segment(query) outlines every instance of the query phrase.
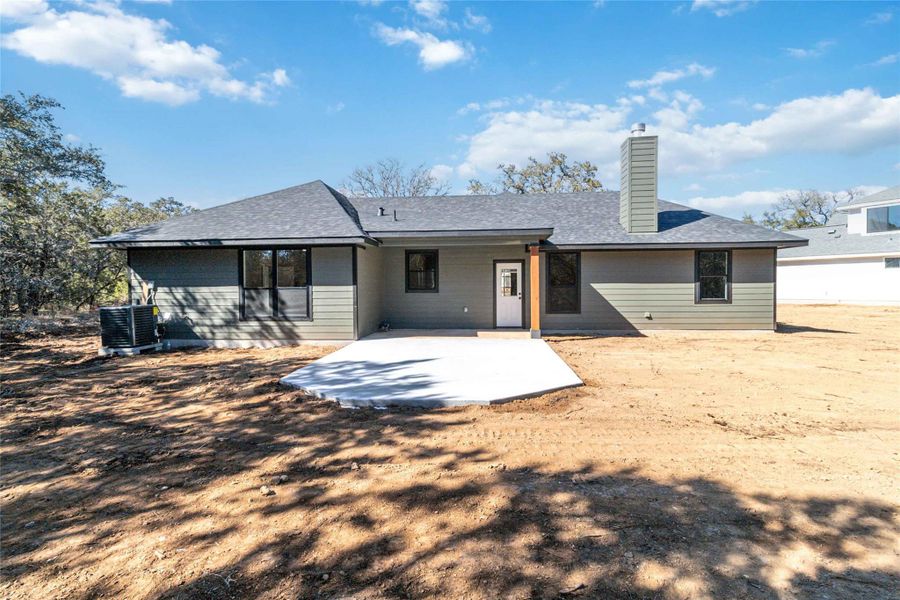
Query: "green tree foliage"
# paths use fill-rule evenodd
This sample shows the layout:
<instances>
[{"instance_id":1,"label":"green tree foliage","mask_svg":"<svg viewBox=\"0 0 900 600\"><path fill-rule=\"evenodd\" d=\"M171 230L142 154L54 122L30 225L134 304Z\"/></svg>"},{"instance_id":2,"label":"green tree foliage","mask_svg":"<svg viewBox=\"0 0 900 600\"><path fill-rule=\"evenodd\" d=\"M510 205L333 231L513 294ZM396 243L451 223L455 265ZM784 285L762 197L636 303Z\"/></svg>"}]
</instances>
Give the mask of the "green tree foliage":
<instances>
[{"instance_id":1,"label":"green tree foliage","mask_svg":"<svg viewBox=\"0 0 900 600\"><path fill-rule=\"evenodd\" d=\"M597 177L597 167L588 161L576 161L570 164L566 155L558 152L552 152L547 154L547 160L542 162L532 157L528 159L527 164L520 168L511 164L499 164L500 175L495 181L486 183L476 179L469 180L467 191L471 194L492 194L506 192L522 194L531 193L551 193L597 191L604 187Z\"/></svg>"},{"instance_id":2,"label":"green tree foliage","mask_svg":"<svg viewBox=\"0 0 900 600\"><path fill-rule=\"evenodd\" d=\"M746 223L755 224L777 230L788 230L806 228L826 225L834 213L837 206L850 201L860 195L859 190L851 189L841 193L821 192L814 190L804 190L784 194L773 206L771 210L764 211L761 217L757 218L746 212L742 220Z\"/></svg>"},{"instance_id":3,"label":"green tree foliage","mask_svg":"<svg viewBox=\"0 0 900 600\"><path fill-rule=\"evenodd\" d=\"M126 260L123 252L89 247L88 240L123 230L160 221L193 210L170 198L161 198L148 206L113 193L115 188L105 176L103 162L96 148L75 146L65 143L51 111L61 107L55 101L41 96L8 95L0 99L0 185L0 314L36 314L43 309L79 308L124 297Z\"/></svg>"}]
</instances>

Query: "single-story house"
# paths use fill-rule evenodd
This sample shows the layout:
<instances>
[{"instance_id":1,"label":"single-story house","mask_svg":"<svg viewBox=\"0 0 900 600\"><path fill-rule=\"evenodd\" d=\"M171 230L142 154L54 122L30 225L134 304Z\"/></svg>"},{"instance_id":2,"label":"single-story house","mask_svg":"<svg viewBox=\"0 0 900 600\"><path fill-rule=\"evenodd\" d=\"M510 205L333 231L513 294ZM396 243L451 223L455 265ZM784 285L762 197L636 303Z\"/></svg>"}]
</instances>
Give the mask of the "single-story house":
<instances>
[{"instance_id":1,"label":"single-story house","mask_svg":"<svg viewBox=\"0 0 900 600\"><path fill-rule=\"evenodd\" d=\"M125 249L128 254L132 300L137 302L142 289L151 286L161 312L171 315L166 335L173 345L235 346L360 339L388 322L392 328L463 329L522 328L537 336L544 332L631 331L650 329L773 329L776 325L776 250L806 244L804 239L657 199L657 137L633 136L622 144L621 192L374 198L348 197L319 180L238 201L92 241L95 245Z\"/></svg>"},{"instance_id":2,"label":"single-story house","mask_svg":"<svg viewBox=\"0 0 900 600\"><path fill-rule=\"evenodd\" d=\"M779 249L777 261L778 301L789 303L841 303L883 305L900 305L900 185L871 195L855 199L837 208L826 226L795 230L790 233L809 240L809 246Z\"/></svg>"}]
</instances>

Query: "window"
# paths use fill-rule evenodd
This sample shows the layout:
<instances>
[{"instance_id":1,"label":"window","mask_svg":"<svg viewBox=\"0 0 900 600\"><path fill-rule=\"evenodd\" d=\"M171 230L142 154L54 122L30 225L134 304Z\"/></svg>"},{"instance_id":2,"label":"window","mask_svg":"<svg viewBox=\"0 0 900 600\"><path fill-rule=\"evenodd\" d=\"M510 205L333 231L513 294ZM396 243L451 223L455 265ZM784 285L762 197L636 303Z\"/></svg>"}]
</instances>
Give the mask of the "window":
<instances>
[{"instance_id":1,"label":"window","mask_svg":"<svg viewBox=\"0 0 900 600\"><path fill-rule=\"evenodd\" d=\"M900 204L891 206L870 208L867 209L867 233L880 233L900 230Z\"/></svg>"},{"instance_id":2,"label":"window","mask_svg":"<svg viewBox=\"0 0 900 600\"><path fill-rule=\"evenodd\" d=\"M722 251L698 251L696 255L696 279L695 283L696 293L696 302L731 302L730 288L731 280L731 251L720 250Z\"/></svg>"},{"instance_id":3,"label":"window","mask_svg":"<svg viewBox=\"0 0 900 600\"><path fill-rule=\"evenodd\" d=\"M576 252L554 252L547 254L547 267L548 271L546 300L547 304L547 313L580 313L580 254Z\"/></svg>"},{"instance_id":4,"label":"window","mask_svg":"<svg viewBox=\"0 0 900 600\"><path fill-rule=\"evenodd\" d=\"M886 269L900 269L900 257L886 257L884 260L884 265Z\"/></svg>"},{"instance_id":5,"label":"window","mask_svg":"<svg viewBox=\"0 0 900 600\"><path fill-rule=\"evenodd\" d=\"M309 276L311 251L307 248L286 248L284 249L250 249L241 251L241 316L245 319L265 319L269 318L300 319L304 320L309 318L310 294Z\"/></svg>"},{"instance_id":6,"label":"window","mask_svg":"<svg viewBox=\"0 0 900 600\"><path fill-rule=\"evenodd\" d=\"M407 250L406 255L406 292L438 292L438 250Z\"/></svg>"}]
</instances>

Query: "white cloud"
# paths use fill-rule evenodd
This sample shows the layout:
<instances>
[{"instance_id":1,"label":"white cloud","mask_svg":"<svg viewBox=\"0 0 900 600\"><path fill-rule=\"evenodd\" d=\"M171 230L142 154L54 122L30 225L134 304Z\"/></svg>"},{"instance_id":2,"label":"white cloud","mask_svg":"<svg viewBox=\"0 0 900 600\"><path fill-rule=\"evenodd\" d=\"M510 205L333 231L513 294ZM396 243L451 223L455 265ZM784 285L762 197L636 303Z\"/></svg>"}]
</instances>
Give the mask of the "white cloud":
<instances>
[{"instance_id":1,"label":"white cloud","mask_svg":"<svg viewBox=\"0 0 900 600\"><path fill-rule=\"evenodd\" d=\"M692 192L696 192L704 190L703 186L697 183L692 183L685 187L684 186L684 191Z\"/></svg>"},{"instance_id":2,"label":"white cloud","mask_svg":"<svg viewBox=\"0 0 900 600\"><path fill-rule=\"evenodd\" d=\"M757 0L694 0L691 7L691 12L703 10L708 10L718 17L725 17L748 9Z\"/></svg>"},{"instance_id":3,"label":"white cloud","mask_svg":"<svg viewBox=\"0 0 900 600\"><path fill-rule=\"evenodd\" d=\"M635 89L648 88L657 88L665 84L680 80L686 77L695 76L699 75L705 79L707 79L715 73L715 68L707 67L698 63L691 63L686 68L671 70L662 70L658 71L648 79L640 80L633 80L628 82L628 86Z\"/></svg>"},{"instance_id":4,"label":"white cloud","mask_svg":"<svg viewBox=\"0 0 900 600\"><path fill-rule=\"evenodd\" d=\"M340 112L344 110L345 106L345 102L337 102L336 104L330 105L326 107L327 114L335 114Z\"/></svg>"},{"instance_id":5,"label":"white cloud","mask_svg":"<svg viewBox=\"0 0 900 600\"><path fill-rule=\"evenodd\" d=\"M873 14L870 18L865 21L865 24L870 25L877 25L886 24L892 21L893 17L893 13L888 11Z\"/></svg>"},{"instance_id":6,"label":"white cloud","mask_svg":"<svg viewBox=\"0 0 900 600\"><path fill-rule=\"evenodd\" d=\"M520 104L525 101L525 97L512 98L500 98L481 103L479 102L470 102L461 108L457 110L457 114L462 116L474 112L492 112L509 106L515 102Z\"/></svg>"},{"instance_id":7,"label":"white cloud","mask_svg":"<svg viewBox=\"0 0 900 600\"><path fill-rule=\"evenodd\" d=\"M116 80L124 96L163 103L172 106L176 106L198 100L201 94L195 89L189 89L170 81L160 81L152 79L123 76Z\"/></svg>"},{"instance_id":8,"label":"white cloud","mask_svg":"<svg viewBox=\"0 0 900 600\"><path fill-rule=\"evenodd\" d=\"M674 94L671 103L658 111L648 130L660 136L660 167L663 174L715 173L740 162L791 152L862 153L897 145L900 134L900 95L885 97L868 88L848 90L837 95L800 98L778 105L765 116L747 123L730 122L711 125L692 124L691 119L703 106L698 100L682 92ZM481 130L469 137L467 153L460 170L468 174L491 171L500 163L520 163L530 156L542 156L551 151L563 151L574 157L591 160L600 167L602 178L618 182L619 143L626 137L633 107L626 105L611 106L557 101L535 101L530 108L494 112L487 117Z\"/></svg>"},{"instance_id":9,"label":"white cloud","mask_svg":"<svg viewBox=\"0 0 900 600\"><path fill-rule=\"evenodd\" d=\"M64 140L70 143L77 143L81 141L81 139L78 135L70 133L68 133L64 135Z\"/></svg>"},{"instance_id":10,"label":"white cloud","mask_svg":"<svg viewBox=\"0 0 900 600\"><path fill-rule=\"evenodd\" d=\"M792 57L800 59L815 58L822 56L828 48L836 43L832 40L822 40L810 48L784 48L785 52Z\"/></svg>"},{"instance_id":11,"label":"white cloud","mask_svg":"<svg viewBox=\"0 0 900 600\"><path fill-rule=\"evenodd\" d=\"M446 29L451 24L442 16L447 10L447 3L442 0L409 0L409 4L415 13L426 20L428 26L440 29Z\"/></svg>"},{"instance_id":12,"label":"white cloud","mask_svg":"<svg viewBox=\"0 0 900 600\"><path fill-rule=\"evenodd\" d=\"M464 25L466 28L480 31L483 33L488 33L492 30L492 26L488 18L482 15L474 14L469 8L465 8Z\"/></svg>"},{"instance_id":13,"label":"white cloud","mask_svg":"<svg viewBox=\"0 0 900 600\"><path fill-rule=\"evenodd\" d=\"M743 212L758 212L769 209L785 195L794 195L802 190L779 188L766 190L746 191L736 194L705 197L699 196L688 199L684 204L697 209L718 213L730 213L735 214ZM854 188L864 196L883 190L886 186L861 185ZM845 195L845 190L834 192L819 190L828 194L833 193L840 197Z\"/></svg>"},{"instance_id":14,"label":"white cloud","mask_svg":"<svg viewBox=\"0 0 900 600\"><path fill-rule=\"evenodd\" d=\"M900 52L884 56L879 59L871 64L871 66L882 66L897 63L900 59Z\"/></svg>"},{"instance_id":15,"label":"white cloud","mask_svg":"<svg viewBox=\"0 0 900 600\"><path fill-rule=\"evenodd\" d=\"M275 86L280 87L284 87L290 84L291 82L285 70L281 68L274 70L271 74L272 82Z\"/></svg>"},{"instance_id":16,"label":"white cloud","mask_svg":"<svg viewBox=\"0 0 900 600\"><path fill-rule=\"evenodd\" d=\"M458 62L464 62L472 56L472 49L467 43L451 40L441 40L432 34L404 28L393 28L377 22L375 30L375 34L381 41L390 46L406 43L411 43L419 48L419 59L425 70L434 70Z\"/></svg>"},{"instance_id":17,"label":"white cloud","mask_svg":"<svg viewBox=\"0 0 900 600\"><path fill-rule=\"evenodd\" d=\"M449 180L453 174L454 170L452 166L442 164L438 164L431 168L430 173L434 178L440 181L444 182Z\"/></svg>"},{"instance_id":18,"label":"white cloud","mask_svg":"<svg viewBox=\"0 0 900 600\"><path fill-rule=\"evenodd\" d=\"M7 20L18 21L37 16L47 11L48 5L44 0L4 0L0 5L0 17Z\"/></svg>"},{"instance_id":19,"label":"white cloud","mask_svg":"<svg viewBox=\"0 0 900 600\"><path fill-rule=\"evenodd\" d=\"M84 69L116 83L124 95L175 106L197 100L203 91L227 98L266 102L272 87L284 86L289 81L283 68L268 74L260 74L253 83L234 78L220 60L220 52L207 45L194 46L182 40L169 40L168 33L172 26L168 22L125 13L117 5L105 3L78 5L76 9L62 12L44 5L31 3L43 8L43 12L27 12L21 6L14 8L24 25L5 34L2 43L3 47L43 63L64 65Z\"/></svg>"}]
</instances>

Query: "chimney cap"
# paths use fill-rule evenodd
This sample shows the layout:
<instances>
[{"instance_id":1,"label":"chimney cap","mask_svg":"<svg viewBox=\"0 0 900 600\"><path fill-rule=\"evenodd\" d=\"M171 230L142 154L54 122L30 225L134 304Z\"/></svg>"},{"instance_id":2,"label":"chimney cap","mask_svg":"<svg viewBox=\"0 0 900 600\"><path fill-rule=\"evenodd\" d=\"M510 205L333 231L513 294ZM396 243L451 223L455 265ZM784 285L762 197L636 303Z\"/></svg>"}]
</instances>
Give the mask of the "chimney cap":
<instances>
[{"instance_id":1,"label":"chimney cap","mask_svg":"<svg viewBox=\"0 0 900 600\"><path fill-rule=\"evenodd\" d=\"M633 124L631 130L631 134L639 136L646 132L646 124L642 122L637 123Z\"/></svg>"}]
</instances>

